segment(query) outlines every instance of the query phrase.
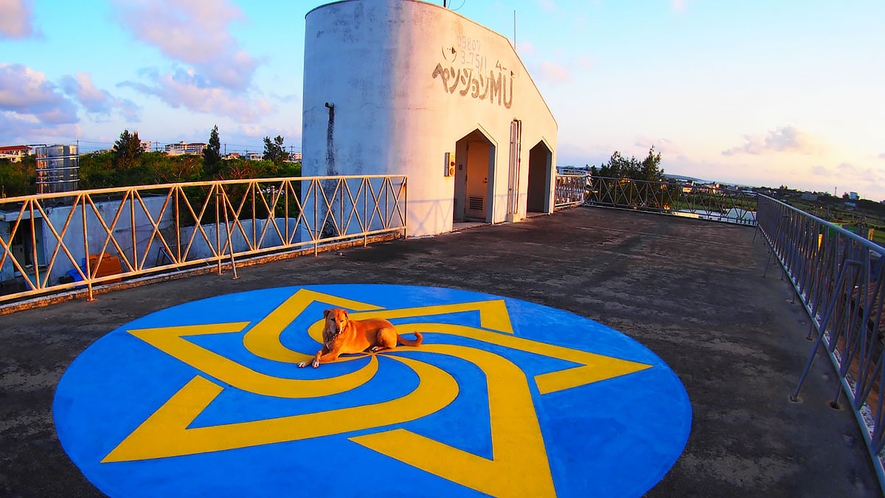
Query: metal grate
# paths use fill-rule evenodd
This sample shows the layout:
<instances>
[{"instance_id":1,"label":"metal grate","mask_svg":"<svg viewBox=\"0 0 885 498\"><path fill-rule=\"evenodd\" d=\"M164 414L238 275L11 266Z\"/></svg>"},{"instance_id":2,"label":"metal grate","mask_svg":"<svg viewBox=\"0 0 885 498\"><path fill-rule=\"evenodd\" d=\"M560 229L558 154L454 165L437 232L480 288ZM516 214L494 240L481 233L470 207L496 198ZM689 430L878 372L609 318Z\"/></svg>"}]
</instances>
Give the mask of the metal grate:
<instances>
[{"instance_id":1,"label":"metal grate","mask_svg":"<svg viewBox=\"0 0 885 498\"><path fill-rule=\"evenodd\" d=\"M480 197L470 196L469 199L469 210L478 211L482 211L483 209L484 198Z\"/></svg>"}]
</instances>

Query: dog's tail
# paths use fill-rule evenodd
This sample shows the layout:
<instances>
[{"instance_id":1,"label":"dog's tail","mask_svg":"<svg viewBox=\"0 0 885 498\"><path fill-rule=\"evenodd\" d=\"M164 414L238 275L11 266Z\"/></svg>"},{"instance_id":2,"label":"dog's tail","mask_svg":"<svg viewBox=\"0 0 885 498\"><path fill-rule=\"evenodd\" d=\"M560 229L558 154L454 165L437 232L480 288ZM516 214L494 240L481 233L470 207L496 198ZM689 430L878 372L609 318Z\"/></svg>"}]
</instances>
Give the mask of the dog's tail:
<instances>
[{"instance_id":1,"label":"dog's tail","mask_svg":"<svg viewBox=\"0 0 885 498\"><path fill-rule=\"evenodd\" d=\"M417 347L421 345L423 340L423 335L419 332L414 332L416 339L414 340L407 339L402 336L397 334L398 343L404 345L413 347Z\"/></svg>"}]
</instances>

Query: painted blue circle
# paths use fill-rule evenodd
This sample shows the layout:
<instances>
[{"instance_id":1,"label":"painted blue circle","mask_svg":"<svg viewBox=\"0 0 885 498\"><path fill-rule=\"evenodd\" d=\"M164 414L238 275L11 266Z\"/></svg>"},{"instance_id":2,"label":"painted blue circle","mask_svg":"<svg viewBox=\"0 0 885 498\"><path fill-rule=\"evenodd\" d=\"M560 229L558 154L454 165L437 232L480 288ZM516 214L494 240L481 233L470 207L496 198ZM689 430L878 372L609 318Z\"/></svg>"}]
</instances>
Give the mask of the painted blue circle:
<instances>
[{"instance_id":1,"label":"painted blue circle","mask_svg":"<svg viewBox=\"0 0 885 498\"><path fill-rule=\"evenodd\" d=\"M523 301L485 294L438 288L383 285L321 285L267 289L221 296L172 307L135 320L97 340L72 363L57 386L53 410L58 437L71 459L97 488L111 496L288 496L294 493L349 496L475 496L483 494L472 487L423 470L354 442L352 438L400 428L487 460L495 459L487 374L479 364L454 355L410 352L395 353L442 369L457 381L458 396L443 409L410 421L296 440L137 460L101 462L197 375L222 391L188 426L187 430L245 424L301 415L381 403L414 391L423 380L404 362L378 354L378 372L366 384L344 393L307 399L292 399L256 394L235 387L129 333L136 330L219 324L240 324L237 332L185 336L187 343L263 374L280 379L332 378L365 367L369 357L303 369L294 364L257 357L243 346L244 334L301 290L339 298L390 310L450 306L427 316L391 319L392 323L429 322L467 327L493 337L516 337L524 344L558 346L543 354L499 342L433 332L424 333L424 347L456 345L493 353L516 366L526 379L557 496L640 496L661 480L685 448L691 425L691 409L687 393L675 373L648 348L610 328L574 314ZM542 394L536 382L538 376L581 366L548 353L569 350L645 365L641 370ZM306 332L330 304L319 299L288 319L279 339L285 348L311 355L320 347ZM488 329L479 309L459 309L458 304L503 301L513 334Z\"/></svg>"}]
</instances>

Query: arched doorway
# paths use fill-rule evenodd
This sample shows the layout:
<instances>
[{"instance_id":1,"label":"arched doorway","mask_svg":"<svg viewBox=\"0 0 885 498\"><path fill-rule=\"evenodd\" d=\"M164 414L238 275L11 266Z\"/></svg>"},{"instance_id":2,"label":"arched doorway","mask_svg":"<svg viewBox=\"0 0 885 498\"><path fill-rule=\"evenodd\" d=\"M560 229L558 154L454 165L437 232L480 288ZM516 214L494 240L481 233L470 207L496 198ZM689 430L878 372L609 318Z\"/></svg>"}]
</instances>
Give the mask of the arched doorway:
<instances>
[{"instance_id":1,"label":"arched doorway","mask_svg":"<svg viewBox=\"0 0 885 498\"><path fill-rule=\"evenodd\" d=\"M495 146L489 138L480 130L476 129L456 142L456 163L454 197L454 207L453 220L459 222L468 221L492 222L492 210L491 201L493 197L492 186L494 182L495 156Z\"/></svg>"},{"instance_id":2,"label":"arched doorway","mask_svg":"<svg viewBox=\"0 0 885 498\"><path fill-rule=\"evenodd\" d=\"M542 140L529 151L529 167L527 193L527 213L544 213L549 212L550 200L550 188L552 168L552 152Z\"/></svg>"}]
</instances>

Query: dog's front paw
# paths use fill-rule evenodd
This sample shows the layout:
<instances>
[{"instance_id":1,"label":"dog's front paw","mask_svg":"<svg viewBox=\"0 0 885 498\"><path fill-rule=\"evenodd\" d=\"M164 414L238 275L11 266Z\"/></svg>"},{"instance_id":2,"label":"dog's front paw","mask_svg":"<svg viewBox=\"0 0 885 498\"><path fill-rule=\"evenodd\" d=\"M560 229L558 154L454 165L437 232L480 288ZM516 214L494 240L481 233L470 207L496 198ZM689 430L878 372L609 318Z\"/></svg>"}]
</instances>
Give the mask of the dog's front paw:
<instances>
[{"instance_id":1,"label":"dog's front paw","mask_svg":"<svg viewBox=\"0 0 885 498\"><path fill-rule=\"evenodd\" d=\"M319 360L315 359L314 359L312 363L312 367L314 368L318 368L320 364Z\"/></svg>"},{"instance_id":2,"label":"dog's front paw","mask_svg":"<svg viewBox=\"0 0 885 498\"><path fill-rule=\"evenodd\" d=\"M308 364L310 362L305 361L301 361L303 362L298 363L298 367L301 368L305 368Z\"/></svg>"}]
</instances>

